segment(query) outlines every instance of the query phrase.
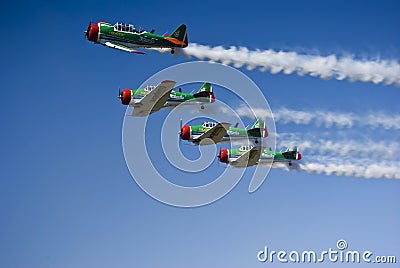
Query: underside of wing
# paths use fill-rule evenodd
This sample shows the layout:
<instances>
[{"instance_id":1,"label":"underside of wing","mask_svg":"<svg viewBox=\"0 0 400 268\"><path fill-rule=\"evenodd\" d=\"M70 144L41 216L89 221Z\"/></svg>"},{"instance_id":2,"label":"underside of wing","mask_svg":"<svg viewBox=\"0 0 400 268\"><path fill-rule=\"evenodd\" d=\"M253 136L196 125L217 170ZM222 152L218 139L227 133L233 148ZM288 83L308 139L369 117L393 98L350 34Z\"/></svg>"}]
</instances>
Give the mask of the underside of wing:
<instances>
[{"instance_id":1,"label":"underside of wing","mask_svg":"<svg viewBox=\"0 0 400 268\"><path fill-rule=\"evenodd\" d=\"M260 148L253 147L253 148L245 153L235 160L231 161L230 162L231 165L237 167L246 167L250 166L257 165L261 155L261 151Z\"/></svg>"},{"instance_id":2,"label":"underside of wing","mask_svg":"<svg viewBox=\"0 0 400 268\"><path fill-rule=\"evenodd\" d=\"M172 90L176 83L175 81L165 80L159 84L156 88L151 91L146 95L138 102L134 104L134 108L131 116L146 116L152 113L157 111L162 108L168 99Z\"/></svg>"},{"instance_id":3,"label":"underside of wing","mask_svg":"<svg viewBox=\"0 0 400 268\"><path fill-rule=\"evenodd\" d=\"M227 134L227 130L228 130L231 124L227 123L219 123L200 136L194 141L197 143L202 143L200 144L205 145L214 144L220 142L225 135Z\"/></svg>"},{"instance_id":4,"label":"underside of wing","mask_svg":"<svg viewBox=\"0 0 400 268\"><path fill-rule=\"evenodd\" d=\"M141 51L135 50L129 47L118 43L112 42L107 42L103 44L106 45L108 47L125 51L138 54L145 54L145 53Z\"/></svg>"}]
</instances>

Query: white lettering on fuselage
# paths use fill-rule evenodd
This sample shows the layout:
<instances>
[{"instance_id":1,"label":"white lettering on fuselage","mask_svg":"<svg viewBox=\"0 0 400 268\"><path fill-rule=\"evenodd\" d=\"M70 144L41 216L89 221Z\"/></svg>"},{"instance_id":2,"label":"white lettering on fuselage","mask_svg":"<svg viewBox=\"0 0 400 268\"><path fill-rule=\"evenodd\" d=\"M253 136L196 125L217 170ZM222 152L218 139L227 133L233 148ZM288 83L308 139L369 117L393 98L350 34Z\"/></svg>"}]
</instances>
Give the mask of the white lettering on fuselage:
<instances>
[{"instance_id":1,"label":"white lettering on fuselage","mask_svg":"<svg viewBox=\"0 0 400 268\"><path fill-rule=\"evenodd\" d=\"M240 133L236 131L232 131L228 130L227 133L229 135L239 135Z\"/></svg>"},{"instance_id":2,"label":"white lettering on fuselage","mask_svg":"<svg viewBox=\"0 0 400 268\"><path fill-rule=\"evenodd\" d=\"M146 38L142 36L139 36L139 41L147 44L151 44L155 42L154 40Z\"/></svg>"},{"instance_id":3,"label":"white lettering on fuselage","mask_svg":"<svg viewBox=\"0 0 400 268\"><path fill-rule=\"evenodd\" d=\"M179 96L171 94L170 93L170 98L175 99L184 99L184 97L183 96Z\"/></svg>"},{"instance_id":4,"label":"white lettering on fuselage","mask_svg":"<svg viewBox=\"0 0 400 268\"><path fill-rule=\"evenodd\" d=\"M268 158L274 158L274 155L272 154L263 154L263 157Z\"/></svg>"}]
</instances>

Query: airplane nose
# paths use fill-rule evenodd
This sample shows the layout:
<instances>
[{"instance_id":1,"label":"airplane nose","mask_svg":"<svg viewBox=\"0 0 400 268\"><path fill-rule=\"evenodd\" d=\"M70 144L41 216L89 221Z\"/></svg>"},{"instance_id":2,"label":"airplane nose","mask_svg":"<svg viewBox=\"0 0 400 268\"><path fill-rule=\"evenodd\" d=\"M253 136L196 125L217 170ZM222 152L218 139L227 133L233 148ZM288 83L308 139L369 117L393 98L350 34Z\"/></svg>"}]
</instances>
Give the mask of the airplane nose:
<instances>
[{"instance_id":1,"label":"airplane nose","mask_svg":"<svg viewBox=\"0 0 400 268\"><path fill-rule=\"evenodd\" d=\"M218 154L219 161L224 163L228 163L228 150L226 149L220 149L219 156Z\"/></svg>"},{"instance_id":2,"label":"airplane nose","mask_svg":"<svg viewBox=\"0 0 400 268\"><path fill-rule=\"evenodd\" d=\"M296 160L301 160L302 156L300 152L298 152L297 155Z\"/></svg>"},{"instance_id":3,"label":"airplane nose","mask_svg":"<svg viewBox=\"0 0 400 268\"><path fill-rule=\"evenodd\" d=\"M122 90L119 95L118 98L120 98L122 104L125 105L129 105L129 104L131 100L131 90Z\"/></svg>"},{"instance_id":4,"label":"airplane nose","mask_svg":"<svg viewBox=\"0 0 400 268\"><path fill-rule=\"evenodd\" d=\"M191 131L190 126L183 126L181 130L181 131L180 135L182 140L188 140L190 139L190 135Z\"/></svg>"},{"instance_id":5,"label":"airplane nose","mask_svg":"<svg viewBox=\"0 0 400 268\"><path fill-rule=\"evenodd\" d=\"M96 42L97 42L98 38L99 30L99 26L96 24L89 24L87 31L84 33L86 33L86 37L89 41Z\"/></svg>"}]
</instances>

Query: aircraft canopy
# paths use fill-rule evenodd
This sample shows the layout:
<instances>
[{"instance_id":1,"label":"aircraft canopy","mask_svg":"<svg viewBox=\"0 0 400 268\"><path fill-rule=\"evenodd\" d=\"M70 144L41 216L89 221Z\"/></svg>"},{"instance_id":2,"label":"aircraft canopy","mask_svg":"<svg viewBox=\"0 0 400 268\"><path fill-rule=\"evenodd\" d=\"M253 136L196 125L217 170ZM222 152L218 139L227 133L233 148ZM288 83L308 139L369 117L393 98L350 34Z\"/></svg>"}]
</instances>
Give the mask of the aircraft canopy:
<instances>
[{"instance_id":1,"label":"aircraft canopy","mask_svg":"<svg viewBox=\"0 0 400 268\"><path fill-rule=\"evenodd\" d=\"M149 85L145 87L144 90L145 91L151 91L157 87L155 86L149 86Z\"/></svg>"},{"instance_id":2,"label":"aircraft canopy","mask_svg":"<svg viewBox=\"0 0 400 268\"><path fill-rule=\"evenodd\" d=\"M114 28L116 31L133 32L137 32L137 31L134 26L135 25L123 23L118 23L118 22L114 24Z\"/></svg>"},{"instance_id":3,"label":"aircraft canopy","mask_svg":"<svg viewBox=\"0 0 400 268\"><path fill-rule=\"evenodd\" d=\"M245 145L247 146L241 146L239 150L242 151L247 151L251 150L254 146L250 145Z\"/></svg>"},{"instance_id":4,"label":"aircraft canopy","mask_svg":"<svg viewBox=\"0 0 400 268\"><path fill-rule=\"evenodd\" d=\"M205 122L201 125L206 128L211 128L217 125L217 123L215 122Z\"/></svg>"}]
</instances>

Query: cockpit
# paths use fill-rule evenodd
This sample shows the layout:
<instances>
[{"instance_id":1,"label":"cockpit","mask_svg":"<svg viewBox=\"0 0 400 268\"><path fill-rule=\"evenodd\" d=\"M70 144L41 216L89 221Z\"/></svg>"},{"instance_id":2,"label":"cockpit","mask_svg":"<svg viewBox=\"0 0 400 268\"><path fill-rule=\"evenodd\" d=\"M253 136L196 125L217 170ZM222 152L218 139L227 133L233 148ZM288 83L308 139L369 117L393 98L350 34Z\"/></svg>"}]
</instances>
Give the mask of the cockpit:
<instances>
[{"instance_id":1,"label":"cockpit","mask_svg":"<svg viewBox=\"0 0 400 268\"><path fill-rule=\"evenodd\" d=\"M241 146L239 150L242 151L246 152L252 149L254 146L250 145L245 145L247 146Z\"/></svg>"},{"instance_id":2,"label":"cockpit","mask_svg":"<svg viewBox=\"0 0 400 268\"><path fill-rule=\"evenodd\" d=\"M155 86L149 86L149 85L145 87L144 90L144 91L148 92L153 90L153 89L157 87Z\"/></svg>"},{"instance_id":3,"label":"cockpit","mask_svg":"<svg viewBox=\"0 0 400 268\"><path fill-rule=\"evenodd\" d=\"M215 122L205 122L201 125L205 128L211 128L217 125L217 123Z\"/></svg>"},{"instance_id":4,"label":"cockpit","mask_svg":"<svg viewBox=\"0 0 400 268\"><path fill-rule=\"evenodd\" d=\"M119 31L126 32L130 32L134 33L138 32L132 24L120 23L118 23L118 22L114 24L114 30Z\"/></svg>"}]
</instances>

